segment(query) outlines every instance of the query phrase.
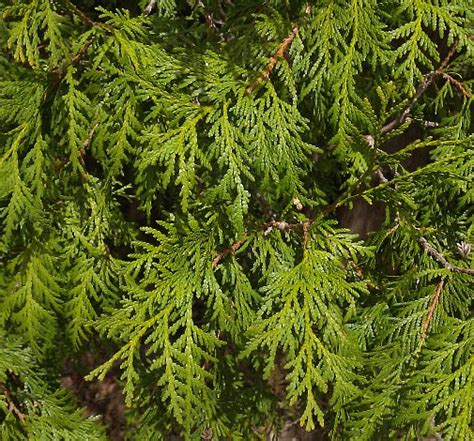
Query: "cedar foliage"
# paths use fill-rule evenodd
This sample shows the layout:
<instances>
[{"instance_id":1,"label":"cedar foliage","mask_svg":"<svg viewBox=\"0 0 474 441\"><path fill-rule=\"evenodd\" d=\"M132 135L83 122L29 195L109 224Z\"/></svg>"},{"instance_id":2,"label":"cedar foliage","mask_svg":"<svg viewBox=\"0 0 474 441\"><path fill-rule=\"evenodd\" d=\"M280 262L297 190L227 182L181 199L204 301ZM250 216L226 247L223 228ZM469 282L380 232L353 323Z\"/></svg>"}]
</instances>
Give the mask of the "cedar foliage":
<instances>
[{"instance_id":1,"label":"cedar foliage","mask_svg":"<svg viewBox=\"0 0 474 441\"><path fill-rule=\"evenodd\" d=\"M92 350L101 361L86 377L102 379L113 368L119 368L127 409L126 439L164 439L172 431L188 439L262 439L265 432L291 419L331 440L421 439L432 435L448 440L473 440L472 406L474 386L473 251L474 217L472 109L474 9L471 0L320 0L311 2L274 0L168 0L146 1L1 0L0 55L0 439L105 439L100 422L84 418L72 397L59 387L65 359L80 360L81 354ZM340 225L337 208L351 206L360 199L385 207L382 225L366 238L359 238ZM423 151L430 159L422 165L409 167L407 159Z\"/></svg>"}]
</instances>

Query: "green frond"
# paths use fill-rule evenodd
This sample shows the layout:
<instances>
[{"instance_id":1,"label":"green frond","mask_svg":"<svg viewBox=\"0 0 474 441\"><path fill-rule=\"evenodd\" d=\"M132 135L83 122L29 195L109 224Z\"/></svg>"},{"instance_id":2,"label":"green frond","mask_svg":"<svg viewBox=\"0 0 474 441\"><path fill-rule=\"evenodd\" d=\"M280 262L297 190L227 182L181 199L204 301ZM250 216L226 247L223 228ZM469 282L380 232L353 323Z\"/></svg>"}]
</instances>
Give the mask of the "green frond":
<instances>
[{"instance_id":1,"label":"green frond","mask_svg":"<svg viewBox=\"0 0 474 441\"><path fill-rule=\"evenodd\" d=\"M59 276L56 270L56 259L47 248L35 243L28 249L11 261L6 270L11 274L10 283L2 287L1 306L1 319L3 324L10 323L16 327L16 332L23 336L29 343L34 352L38 354L43 353L46 348L50 347L56 335L57 319L57 313L60 309L61 303L60 295L61 289Z\"/></svg>"},{"instance_id":2,"label":"green frond","mask_svg":"<svg viewBox=\"0 0 474 441\"><path fill-rule=\"evenodd\" d=\"M38 364L30 352L20 340L6 337L2 332L0 339L1 343L0 348L0 436L6 440L38 438L51 441L59 439L72 440L82 439L88 441L105 440L105 434L94 418L84 418L83 412L74 405L69 394L58 388L49 391L43 384L44 370L38 371Z\"/></svg>"},{"instance_id":3,"label":"green frond","mask_svg":"<svg viewBox=\"0 0 474 441\"><path fill-rule=\"evenodd\" d=\"M474 53L472 0L317 0L179 0L83 0L0 0L0 439L95 440L119 435L131 440L183 439L250 440L307 436L323 440L472 440L474 210L472 108ZM69 387L94 417L86 419L64 390Z\"/></svg>"}]
</instances>

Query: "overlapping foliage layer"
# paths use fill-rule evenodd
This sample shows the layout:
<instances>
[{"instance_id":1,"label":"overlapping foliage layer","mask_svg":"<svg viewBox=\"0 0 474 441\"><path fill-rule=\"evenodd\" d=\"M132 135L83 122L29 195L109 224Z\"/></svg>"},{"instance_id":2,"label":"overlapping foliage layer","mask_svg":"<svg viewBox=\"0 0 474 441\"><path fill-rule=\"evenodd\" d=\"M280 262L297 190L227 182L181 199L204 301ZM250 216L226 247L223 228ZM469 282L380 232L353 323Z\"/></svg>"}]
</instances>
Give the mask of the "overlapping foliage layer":
<instances>
[{"instance_id":1,"label":"overlapping foliage layer","mask_svg":"<svg viewBox=\"0 0 474 441\"><path fill-rule=\"evenodd\" d=\"M472 440L474 379L473 258L473 161L472 108L474 8L471 0L321 0L312 2L275 0L143 1L2 0L0 30L0 439L102 439L101 424L84 418L58 386L65 359L80 360L81 354L92 351L103 363L87 375L91 380L119 367L128 413L128 439L160 439L173 432L190 439L257 439L289 418L329 439L372 440L442 436L444 440ZM342 227L338 209L362 200L385 210L379 226L363 241ZM409 157L423 154L427 159L415 166Z\"/></svg>"}]
</instances>

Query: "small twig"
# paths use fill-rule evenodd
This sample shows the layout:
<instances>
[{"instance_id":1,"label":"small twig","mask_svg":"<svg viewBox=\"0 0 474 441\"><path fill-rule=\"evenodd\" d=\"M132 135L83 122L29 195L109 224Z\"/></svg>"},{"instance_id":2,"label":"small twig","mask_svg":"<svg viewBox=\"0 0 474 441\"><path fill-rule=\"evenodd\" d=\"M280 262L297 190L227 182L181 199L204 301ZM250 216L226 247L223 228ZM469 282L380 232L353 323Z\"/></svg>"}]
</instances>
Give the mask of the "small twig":
<instances>
[{"instance_id":1,"label":"small twig","mask_svg":"<svg viewBox=\"0 0 474 441\"><path fill-rule=\"evenodd\" d=\"M389 237L391 235L396 231L397 231L400 226L400 214L398 210L395 217L395 222L393 226L387 232L385 235L385 238Z\"/></svg>"},{"instance_id":2,"label":"small twig","mask_svg":"<svg viewBox=\"0 0 474 441\"><path fill-rule=\"evenodd\" d=\"M83 11L76 6L72 1L68 0L66 4L72 14L77 16L85 25L91 28L100 28L113 33L114 29L113 26L109 25L109 24L98 21L96 21Z\"/></svg>"},{"instance_id":3,"label":"small twig","mask_svg":"<svg viewBox=\"0 0 474 441\"><path fill-rule=\"evenodd\" d=\"M303 244L305 249L306 249L308 240L308 232L310 225L310 223L308 222L304 222L303 225Z\"/></svg>"},{"instance_id":4,"label":"small twig","mask_svg":"<svg viewBox=\"0 0 474 441\"><path fill-rule=\"evenodd\" d=\"M450 75L446 73L442 72L444 73L441 73L441 76L453 85L464 97L468 99L470 98L470 94L469 93L461 82L457 80Z\"/></svg>"},{"instance_id":5,"label":"small twig","mask_svg":"<svg viewBox=\"0 0 474 441\"><path fill-rule=\"evenodd\" d=\"M299 230L303 231L304 239L304 246L307 243L309 227L319 218L327 215L336 209L349 199L353 199L357 195L341 197L347 193L347 192L323 210L314 218L307 218L305 221L296 223L289 223L282 221L272 220L261 225L259 229L265 235L269 234L273 229L277 229L283 232ZM464 268L452 265L447 261L445 257L432 246L428 242L423 236L417 240L424 250L444 267L455 273L460 273L474 276L474 269ZM213 269L215 268L223 258L229 255L233 255L245 242L249 238L247 237L236 242L229 248L222 251L216 256L212 262ZM382 182L379 186L386 186L390 181ZM399 227L398 221L396 225L389 234L394 231Z\"/></svg>"},{"instance_id":6,"label":"small twig","mask_svg":"<svg viewBox=\"0 0 474 441\"><path fill-rule=\"evenodd\" d=\"M83 57L87 52L88 49L91 45L93 41L92 40L88 40L79 50L75 55L69 62L66 67L77 64Z\"/></svg>"},{"instance_id":7,"label":"small twig","mask_svg":"<svg viewBox=\"0 0 474 441\"><path fill-rule=\"evenodd\" d=\"M212 262L212 268L216 268L221 260L225 257L228 256L235 254L240 247L247 241L248 237L244 237L246 238L237 241L229 248L223 250L216 255Z\"/></svg>"},{"instance_id":8,"label":"small twig","mask_svg":"<svg viewBox=\"0 0 474 441\"><path fill-rule=\"evenodd\" d=\"M453 265L447 261L445 257L430 244L424 237L419 237L418 241L421 247L425 250L427 254L434 258L440 265L449 270L455 273L460 273L474 276L474 269L458 267Z\"/></svg>"},{"instance_id":9,"label":"small twig","mask_svg":"<svg viewBox=\"0 0 474 441\"><path fill-rule=\"evenodd\" d=\"M284 57L285 53L290 46L299 31L299 26L295 25L292 30L283 41L282 41L277 50L265 67L256 79L245 88L246 94L251 94L254 89L260 84L269 78L271 74L279 60Z\"/></svg>"},{"instance_id":10,"label":"small twig","mask_svg":"<svg viewBox=\"0 0 474 441\"><path fill-rule=\"evenodd\" d=\"M308 240L308 232L309 228L314 221L315 220L308 219L303 222L295 223L289 223L282 221L272 220L263 224L259 227L258 231L263 233L265 235L269 234L273 229L277 229L283 232L295 230L299 230L303 231L304 243L305 248ZM237 241L228 248L221 251L216 255L212 261L212 267L216 268L224 257L230 256L236 253L241 247L250 237L246 235L244 238Z\"/></svg>"},{"instance_id":11,"label":"small twig","mask_svg":"<svg viewBox=\"0 0 474 441\"><path fill-rule=\"evenodd\" d=\"M73 3L71 1L67 1L68 5L81 20L86 24L91 27L97 26L101 26L104 24L98 23L96 22L85 13L81 10Z\"/></svg>"},{"instance_id":12,"label":"small twig","mask_svg":"<svg viewBox=\"0 0 474 441\"><path fill-rule=\"evenodd\" d=\"M387 183L388 181L388 180L383 173L381 169L378 169L376 172L376 174L381 183Z\"/></svg>"},{"instance_id":13,"label":"small twig","mask_svg":"<svg viewBox=\"0 0 474 441\"><path fill-rule=\"evenodd\" d=\"M46 90L43 95L43 105L46 110L49 107L46 105L52 97L54 96L66 74L69 67L78 64L82 58L86 55L87 51L92 44L93 40L88 40L78 51L73 57L62 66L52 69L51 72L54 75L51 82L49 86Z\"/></svg>"},{"instance_id":14,"label":"small twig","mask_svg":"<svg viewBox=\"0 0 474 441\"><path fill-rule=\"evenodd\" d=\"M404 122L409 120L410 114L418 101L432 83L436 76L444 75L444 70L453 56L457 46L456 41L451 47L448 53L437 69L424 75L423 80L417 87L415 94L401 114L394 119L383 126L380 131L380 135L384 135L393 130L401 126ZM327 215L352 198L350 195L352 191L360 188L368 174L374 172L368 169L359 179L358 182L353 185L348 189L334 202L323 210L322 215ZM382 172L380 168L376 168L375 172L382 186L390 183ZM373 148L375 145L375 138L371 135L365 135L364 137L369 147Z\"/></svg>"},{"instance_id":15,"label":"small twig","mask_svg":"<svg viewBox=\"0 0 474 441\"><path fill-rule=\"evenodd\" d=\"M146 16L150 15L157 3L157 0L150 0L145 9L144 14Z\"/></svg>"},{"instance_id":16,"label":"small twig","mask_svg":"<svg viewBox=\"0 0 474 441\"><path fill-rule=\"evenodd\" d=\"M408 105L402 113L397 117L393 120L383 126L380 132L383 135L397 128L403 124L407 119L413 108L425 91L426 91L433 81L438 72L432 71L423 76L423 80L417 88L415 94Z\"/></svg>"},{"instance_id":17,"label":"small twig","mask_svg":"<svg viewBox=\"0 0 474 441\"><path fill-rule=\"evenodd\" d=\"M80 152L81 156L84 156L85 152L89 146L92 140L92 136L93 137L96 130L99 125L98 121L94 126L92 126L87 135L87 136L84 141Z\"/></svg>"},{"instance_id":18,"label":"small twig","mask_svg":"<svg viewBox=\"0 0 474 441\"><path fill-rule=\"evenodd\" d=\"M65 75L69 67L78 64L86 54L89 48L92 44L94 40L87 40L85 43L71 59L62 66L52 70L51 73L55 74L61 80Z\"/></svg>"},{"instance_id":19,"label":"small twig","mask_svg":"<svg viewBox=\"0 0 474 441\"><path fill-rule=\"evenodd\" d=\"M14 401L8 388L3 384L0 386L3 391L4 396L6 402L8 406L8 410L14 414L21 423L25 423L26 417L26 415L22 413L16 405Z\"/></svg>"},{"instance_id":20,"label":"small twig","mask_svg":"<svg viewBox=\"0 0 474 441\"><path fill-rule=\"evenodd\" d=\"M260 228L261 231L264 231L265 234L268 234L271 230L275 228L283 232L285 231L289 231L299 229L303 229L305 223L306 225L307 221L299 223L296 223L290 224L284 221L279 221L273 220L263 224Z\"/></svg>"},{"instance_id":21,"label":"small twig","mask_svg":"<svg viewBox=\"0 0 474 441\"><path fill-rule=\"evenodd\" d=\"M448 53L441 63L438 69L436 70L440 71L446 68L452 57L453 57L458 44L456 40L452 45L448 52Z\"/></svg>"},{"instance_id":22,"label":"small twig","mask_svg":"<svg viewBox=\"0 0 474 441\"><path fill-rule=\"evenodd\" d=\"M403 112L397 117L382 127L381 132L381 136L401 126L407 119L415 105L437 76L444 75L443 71L447 66L454 54L458 43L454 43L451 47L448 53L437 69L424 75L423 80L417 87L415 94Z\"/></svg>"},{"instance_id":23,"label":"small twig","mask_svg":"<svg viewBox=\"0 0 474 441\"><path fill-rule=\"evenodd\" d=\"M440 297L444 284L444 279L442 278L438 283L436 287L433 295L430 302L427 314L422 324L420 335L420 348L424 343L427 336L427 332L431 323L433 315L439 302Z\"/></svg>"},{"instance_id":24,"label":"small twig","mask_svg":"<svg viewBox=\"0 0 474 441\"><path fill-rule=\"evenodd\" d=\"M49 107L49 102L53 99L57 92L66 74L69 67L78 64L86 54L89 48L93 44L93 39L85 41L85 43L71 59L64 64L64 65L51 70L52 78L48 87L45 91L43 95L42 104L43 112L48 111Z\"/></svg>"},{"instance_id":25,"label":"small twig","mask_svg":"<svg viewBox=\"0 0 474 441\"><path fill-rule=\"evenodd\" d=\"M83 168L83 172L82 174L83 178L87 180L89 177L86 167L85 159L86 151L90 144L96 130L99 125L99 121L93 126L91 127L85 139L84 140L79 152L79 159L81 164ZM106 245L105 249L106 251L105 255L110 255L110 251Z\"/></svg>"},{"instance_id":26,"label":"small twig","mask_svg":"<svg viewBox=\"0 0 474 441\"><path fill-rule=\"evenodd\" d=\"M283 232L298 230L303 231L305 240L304 244L306 245L307 236L307 232L312 224L318 219L326 216L334 211L345 203L362 195L366 190L362 190L356 193L351 194L353 190L359 188L365 177L373 173L381 174L384 179L380 178L381 183L376 186L369 189L371 191L380 188L380 189L392 184L397 179L390 181L383 175L380 169L368 169L353 186L340 195L334 202L327 206L313 217L297 223L289 223L282 221L272 220L261 225L259 229L266 235L270 233L273 229L277 229ZM453 272L474 275L474 269L470 269L453 266L422 237L419 240L424 249L444 266ZM228 255L234 254L233 248L237 245L237 250L246 239L237 242L229 249L223 251L213 260L213 267L216 267L220 260L224 257Z\"/></svg>"},{"instance_id":27,"label":"small twig","mask_svg":"<svg viewBox=\"0 0 474 441\"><path fill-rule=\"evenodd\" d=\"M266 235L275 228L283 231L302 230L304 237L304 246L306 246L309 228L318 218L327 216L345 203L361 195L363 191L351 195L352 191L360 188L365 178L375 172L381 183L376 187L383 187L390 185L390 181L385 177L381 168L367 170L358 181L343 193L332 203L327 206L314 217L298 223L288 223L284 221L272 220L261 225L260 230ZM455 53L457 43L454 43L438 68L426 74L417 89L414 96L406 108L399 116L382 127L379 134L383 135L397 128L407 120L416 103L438 75L445 76L444 70ZM260 75L250 84L246 88L246 93L250 94L259 84L268 79L279 59L284 57L285 52L291 44L299 31L299 27L295 25L290 34L285 38ZM469 269L453 266L423 238L418 239L424 249L444 266L454 272L474 275L474 269ZM222 258L234 254L248 238L247 237L234 243L231 247L220 252L212 261L212 267L216 268ZM374 138L367 134L366 139L370 147L374 147ZM393 232L399 226L398 224L390 231Z\"/></svg>"}]
</instances>

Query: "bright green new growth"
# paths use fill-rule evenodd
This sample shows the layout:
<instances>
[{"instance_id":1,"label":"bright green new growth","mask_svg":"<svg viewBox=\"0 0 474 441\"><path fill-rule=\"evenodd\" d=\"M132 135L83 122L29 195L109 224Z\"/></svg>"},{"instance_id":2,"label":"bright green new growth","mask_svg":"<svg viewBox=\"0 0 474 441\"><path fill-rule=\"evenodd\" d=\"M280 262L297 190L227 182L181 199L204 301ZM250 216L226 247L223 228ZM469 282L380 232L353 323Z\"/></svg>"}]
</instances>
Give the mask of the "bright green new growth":
<instances>
[{"instance_id":1,"label":"bright green new growth","mask_svg":"<svg viewBox=\"0 0 474 441\"><path fill-rule=\"evenodd\" d=\"M326 440L422 439L431 435L447 440L473 440L474 371L473 265L474 213L472 109L474 6L471 0L315 1L252 0L100 1L41 0L0 2L0 290L0 439L105 439L100 421L84 417L60 385L66 359L81 363L82 354L93 354L97 367L86 374L88 381L118 375L127 408L126 439L155 440L176 432L186 439L259 439L292 420ZM343 213L362 202L370 205L368 217L380 212L377 226L360 238L350 232Z\"/></svg>"}]
</instances>

